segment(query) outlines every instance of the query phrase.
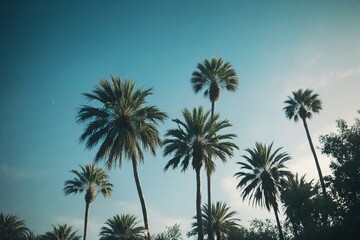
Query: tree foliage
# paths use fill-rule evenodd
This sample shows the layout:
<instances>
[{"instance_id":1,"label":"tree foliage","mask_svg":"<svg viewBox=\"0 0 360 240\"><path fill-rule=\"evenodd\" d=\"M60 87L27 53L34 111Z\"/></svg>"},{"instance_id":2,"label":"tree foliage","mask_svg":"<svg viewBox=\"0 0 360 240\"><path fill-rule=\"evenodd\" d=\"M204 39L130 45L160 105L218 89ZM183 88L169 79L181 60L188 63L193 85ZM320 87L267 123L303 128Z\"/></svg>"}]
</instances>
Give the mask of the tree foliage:
<instances>
[{"instance_id":1,"label":"tree foliage","mask_svg":"<svg viewBox=\"0 0 360 240\"><path fill-rule=\"evenodd\" d=\"M360 146L360 119L356 117L355 122L352 126L348 125L346 121L341 119L337 121L337 133L332 133L321 136L320 141L322 145L322 153L326 154L332 158L330 166L333 175L329 177L331 188L339 207L341 211L341 216L343 220L341 225L343 229L347 234L355 239L360 237L360 229L356 226L360 226Z\"/></svg>"},{"instance_id":2,"label":"tree foliage","mask_svg":"<svg viewBox=\"0 0 360 240\"><path fill-rule=\"evenodd\" d=\"M14 215L0 213L0 239L9 240L15 240L22 239L26 237L29 231L27 227L25 226L25 222Z\"/></svg>"}]
</instances>

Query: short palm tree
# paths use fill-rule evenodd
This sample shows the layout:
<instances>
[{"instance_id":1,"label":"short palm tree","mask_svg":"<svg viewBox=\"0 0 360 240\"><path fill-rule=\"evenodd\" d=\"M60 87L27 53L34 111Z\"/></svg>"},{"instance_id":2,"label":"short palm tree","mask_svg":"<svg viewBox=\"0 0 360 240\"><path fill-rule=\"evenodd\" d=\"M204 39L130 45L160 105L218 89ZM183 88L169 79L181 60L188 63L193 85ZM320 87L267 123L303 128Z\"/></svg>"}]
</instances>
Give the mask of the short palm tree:
<instances>
[{"instance_id":1,"label":"short palm tree","mask_svg":"<svg viewBox=\"0 0 360 240\"><path fill-rule=\"evenodd\" d=\"M35 232L29 231L27 234L25 239L23 240L42 240L42 236L38 234L33 233Z\"/></svg>"},{"instance_id":2,"label":"short palm tree","mask_svg":"<svg viewBox=\"0 0 360 240\"><path fill-rule=\"evenodd\" d=\"M280 195L280 190L285 182L285 178L291 176L291 172L286 169L285 162L291 159L289 155L285 152L279 152L283 148L279 148L272 152L273 142L268 147L266 144L256 143L254 149L248 149L244 150L250 155L248 156L244 155L243 157L247 162L237 162L240 166L240 171L234 175L240 180L236 188L240 189L243 200L247 198L256 206L266 207L269 212L271 207L273 208L279 232L280 239L284 240L278 214L279 209L277 199Z\"/></svg>"},{"instance_id":3,"label":"short palm tree","mask_svg":"<svg viewBox=\"0 0 360 240\"><path fill-rule=\"evenodd\" d=\"M78 110L77 119L78 122L88 124L80 137L80 141L85 141L87 149L91 149L100 143L100 146L93 161L98 162L104 160L105 164L108 169L118 166L121 168L123 157L132 162L134 178L142 209L145 228L149 230L147 210L138 172L138 165L144 162L144 155L143 150L149 150L154 156L161 141L157 128L157 124L166 118L166 114L160 110L155 106L147 104L146 100L153 92L152 88L145 89L135 88L135 84L131 80L121 81L121 79L112 76L112 81L102 80L100 82L91 93L83 93L87 100L92 101L96 101L99 105L95 107L85 105Z\"/></svg>"},{"instance_id":4,"label":"short palm tree","mask_svg":"<svg viewBox=\"0 0 360 240\"><path fill-rule=\"evenodd\" d=\"M203 234L201 210L201 182L200 171L205 162L212 157L217 157L223 161L225 161L227 157L232 157L234 149L238 148L232 140L237 135L233 134L220 134L220 131L231 126L228 120L219 121L219 115L215 115L214 117L210 118L210 112L204 112L202 107L194 108L192 112L187 109L183 109L182 113L184 120L174 119L173 121L177 124L177 128L168 130L166 134L166 138L163 143L164 145L164 156L173 155L164 168L165 171L170 168L175 169L181 165L181 171L186 171L191 161L191 163L196 175L196 212L198 228L198 239L203 240Z\"/></svg>"},{"instance_id":5,"label":"short palm tree","mask_svg":"<svg viewBox=\"0 0 360 240\"><path fill-rule=\"evenodd\" d=\"M86 205L85 207L84 230L84 235L83 239L86 240L87 230L88 216L90 204L94 201L98 193L101 193L105 198L110 196L112 192L113 185L109 182L109 177L103 169L97 167L93 164L89 164L84 166L80 166L81 171L73 170L70 171L77 176L71 180L67 180L63 189L66 195L80 193L85 192L85 201Z\"/></svg>"},{"instance_id":6,"label":"short palm tree","mask_svg":"<svg viewBox=\"0 0 360 240\"><path fill-rule=\"evenodd\" d=\"M240 220L234 216L238 213L235 211L230 211L230 207L226 203L222 202L216 202L216 204L212 204L212 209L211 213L212 215L210 218L210 212L207 204L203 205L202 211L203 223L203 228L205 229L205 233L208 233L210 231L209 228L210 225L208 223L211 218L213 228L216 236L217 240L227 239L232 232L240 226L238 223ZM189 232L188 236L194 236L197 232L197 222L192 223L192 231Z\"/></svg>"},{"instance_id":7,"label":"short palm tree","mask_svg":"<svg viewBox=\"0 0 360 240\"><path fill-rule=\"evenodd\" d=\"M19 219L18 217L13 215L0 213L0 239L15 240L25 238L29 231L27 227L26 228L25 223L24 221Z\"/></svg>"},{"instance_id":8,"label":"short palm tree","mask_svg":"<svg viewBox=\"0 0 360 240\"><path fill-rule=\"evenodd\" d=\"M144 227L136 225L139 223L134 215L122 214L121 216L117 215L109 219L104 223L107 225L102 227L99 235L101 240L137 240L144 239L143 235L144 233Z\"/></svg>"},{"instance_id":9,"label":"short palm tree","mask_svg":"<svg viewBox=\"0 0 360 240\"><path fill-rule=\"evenodd\" d=\"M285 187L281 194L281 199L284 205L285 213L288 221L292 224L295 238L299 235L301 229L302 227L306 233L307 227L311 226L312 219L311 214L313 207L312 200L317 197L319 186L312 184L313 180L308 183L305 179L305 174L300 179L297 173L296 176L290 176L286 181Z\"/></svg>"},{"instance_id":10,"label":"short palm tree","mask_svg":"<svg viewBox=\"0 0 360 240\"><path fill-rule=\"evenodd\" d=\"M52 225L53 230L51 232L47 232L43 235L43 239L46 240L80 240L81 238L81 237L77 235L77 231L73 231L72 226L69 226L66 224L62 225L58 225L56 226Z\"/></svg>"},{"instance_id":11,"label":"short palm tree","mask_svg":"<svg viewBox=\"0 0 360 240\"><path fill-rule=\"evenodd\" d=\"M322 108L322 103L320 99L318 94L314 93L309 89L304 90L300 89L297 91L292 92L293 97L288 97L288 99L284 102L286 105L283 109L287 118L291 120L292 118L296 123L300 118L303 122L309 144L313 155L318 173L323 194L326 196L326 190L324 180L322 173L316 153L309 131L306 119L311 119L313 113L319 113Z\"/></svg>"},{"instance_id":12,"label":"short palm tree","mask_svg":"<svg viewBox=\"0 0 360 240\"><path fill-rule=\"evenodd\" d=\"M197 93L204 90L204 97L209 97L211 104L211 114L213 117L215 110L215 102L219 99L220 95L220 88L224 88L229 91L234 92L237 90L238 83L239 81L235 71L229 62L224 63L222 58L217 59L215 57L210 60L206 59L202 63L198 63L197 70L192 73L191 81L194 92ZM211 176L215 169L215 165L211 159L205 164L207 175L208 205L211 206ZM210 221L209 224L210 231L209 234L211 240L213 239L213 230ZM211 207L210 209L210 216L211 214Z\"/></svg>"}]
</instances>

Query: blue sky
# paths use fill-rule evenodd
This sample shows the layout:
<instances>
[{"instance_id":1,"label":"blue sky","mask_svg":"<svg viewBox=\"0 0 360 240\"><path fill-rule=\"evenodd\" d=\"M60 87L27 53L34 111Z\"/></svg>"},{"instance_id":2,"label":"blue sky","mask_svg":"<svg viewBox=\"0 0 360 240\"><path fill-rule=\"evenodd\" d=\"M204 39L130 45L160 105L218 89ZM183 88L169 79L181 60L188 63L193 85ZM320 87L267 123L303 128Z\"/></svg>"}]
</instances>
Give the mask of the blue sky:
<instances>
[{"instance_id":1,"label":"blue sky","mask_svg":"<svg viewBox=\"0 0 360 240\"><path fill-rule=\"evenodd\" d=\"M255 209L241 200L235 188L236 180L232 177L238 168L235 162L240 161L245 149L253 147L256 141L267 143L274 141L275 147L283 147L294 159L288 164L291 170L307 175L308 179L318 178L302 124L288 121L282 112L283 102L292 91L301 88L310 88L319 94L323 102L323 111L308 123L315 145L319 147L318 136L335 130L335 119L342 118L352 123L360 104L360 1L354 1L161 1L2 1L0 9L0 104L1 108L0 123L0 212L18 215L26 221L27 226L37 233L43 233L51 229L51 224L69 223L82 232L84 205L83 196L65 196L62 191L64 181L73 177L69 171L92 161L95 151L88 151L77 141L84 127L75 122L76 111L85 101L81 93L91 91L101 78L109 78L110 74L133 79L139 87L154 87L154 94L148 101L166 112L170 118L159 129L162 135L175 125L169 120L179 116L183 107L192 108L200 105L210 109L210 102L200 94L194 95L189 81L197 63L215 56L231 62L240 79L237 93L222 92L215 110L233 124L232 132L238 135L236 142L240 148L227 165L219 164L213 179L213 201L227 201L245 226L253 218L274 218L264 209ZM153 233L164 231L165 227L179 222L183 231L188 231L195 211L195 172L162 171L166 161L160 148L156 157L146 154L145 165L140 166L140 176L149 211L150 228ZM108 218L121 213L135 214L141 220L141 211L130 164L124 164L122 169L113 169L110 174L115 188L112 198L104 200L99 196L91 206L89 240L96 239L99 229ZM318 152L324 174L329 174L329 159ZM203 191L205 201L205 185Z\"/></svg>"}]
</instances>

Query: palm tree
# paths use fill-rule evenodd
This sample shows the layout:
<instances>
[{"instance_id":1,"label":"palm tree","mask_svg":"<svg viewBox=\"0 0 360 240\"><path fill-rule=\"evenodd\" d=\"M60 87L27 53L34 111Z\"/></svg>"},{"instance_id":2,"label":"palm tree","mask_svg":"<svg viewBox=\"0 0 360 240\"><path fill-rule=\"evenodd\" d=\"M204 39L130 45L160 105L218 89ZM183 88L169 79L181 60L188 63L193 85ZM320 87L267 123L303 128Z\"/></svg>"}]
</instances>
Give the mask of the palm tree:
<instances>
[{"instance_id":1,"label":"palm tree","mask_svg":"<svg viewBox=\"0 0 360 240\"><path fill-rule=\"evenodd\" d=\"M134 177L136 186L142 209L145 229L149 230L147 210L138 172L138 165L144 162L144 158L143 149L149 151L154 155L157 148L161 142L157 128L158 123L166 118L166 114L153 105L147 105L146 98L153 94L153 89L149 88L145 89L135 88L135 84L131 80L121 81L121 79L112 76L112 82L105 80L101 80L98 86L90 93L82 94L90 101L97 101L101 106L95 107L84 105L78 110L77 121L88 123L79 141L86 141L86 148L91 149L99 143L100 147L97 152L94 161L97 162L104 160L105 164L108 169L118 166L121 168L123 156L132 163Z\"/></svg>"},{"instance_id":2,"label":"palm tree","mask_svg":"<svg viewBox=\"0 0 360 240\"><path fill-rule=\"evenodd\" d=\"M26 236L25 240L42 240L43 238L41 235L37 234L33 233L35 232L29 231Z\"/></svg>"},{"instance_id":3,"label":"palm tree","mask_svg":"<svg viewBox=\"0 0 360 240\"><path fill-rule=\"evenodd\" d=\"M173 121L177 124L177 128L168 130L165 136L167 137L164 141L164 157L173 153L173 157L169 160L164 169L165 171L170 168L175 169L181 164L181 171L186 171L191 160L192 166L196 174L196 207L198 228L198 239L203 240L203 234L201 210L201 185L200 170L204 163L211 157L217 157L224 161L228 157L233 156L233 150L239 148L231 141L237 135L233 134L219 134L220 130L231 126L228 120L219 121L219 114L211 118L209 112L204 113L203 108L199 107L200 108L194 108L192 112L187 109L183 109L182 113L184 120L174 119Z\"/></svg>"},{"instance_id":4,"label":"palm tree","mask_svg":"<svg viewBox=\"0 0 360 240\"><path fill-rule=\"evenodd\" d=\"M97 167L93 164L89 164L85 166L80 166L81 170L80 172L76 170L69 171L73 173L77 176L71 180L67 180L63 189L66 195L72 194L81 193L85 191L85 201L86 205L85 208L84 231L84 235L83 239L86 240L87 231L88 215L89 211L90 203L94 201L98 193L102 192L101 193L105 198L110 196L112 192L113 185L109 182L109 177L103 169Z\"/></svg>"},{"instance_id":5,"label":"palm tree","mask_svg":"<svg viewBox=\"0 0 360 240\"><path fill-rule=\"evenodd\" d=\"M210 231L208 222L209 222L211 218L212 224L217 240L227 239L232 232L240 226L238 223L240 220L234 216L238 213L235 211L230 211L230 207L226 203L220 202L216 202L216 204L212 204L212 209L211 213L212 215L210 218L210 212L207 204L203 205L202 211L203 223L203 227L207 233ZM187 236L194 236L197 232L197 222L192 223L192 231Z\"/></svg>"},{"instance_id":6,"label":"palm tree","mask_svg":"<svg viewBox=\"0 0 360 240\"><path fill-rule=\"evenodd\" d=\"M122 214L121 216L117 215L112 218L109 219L104 223L108 226L103 226L101 229L99 236L100 236L100 240L137 240L144 239L143 235L145 229L141 226L137 226L138 222L135 216L127 214Z\"/></svg>"},{"instance_id":7,"label":"palm tree","mask_svg":"<svg viewBox=\"0 0 360 240\"><path fill-rule=\"evenodd\" d=\"M322 103L320 99L318 94L314 93L309 89L304 90L300 89L297 91L292 92L293 96L291 97L288 96L288 99L284 102L286 105L283 109L287 118L291 120L292 118L296 123L301 117L305 129L308 140L315 162L319 177L323 194L326 196L326 190L324 180L318 160L309 131L306 119L311 119L313 113L319 113L322 108Z\"/></svg>"},{"instance_id":8,"label":"palm tree","mask_svg":"<svg viewBox=\"0 0 360 240\"><path fill-rule=\"evenodd\" d=\"M73 231L72 226L69 226L66 224L62 225L58 225L56 226L52 225L53 230L51 232L47 232L43 235L43 239L46 240L80 240L81 238L81 237L77 235L77 231Z\"/></svg>"},{"instance_id":9,"label":"palm tree","mask_svg":"<svg viewBox=\"0 0 360 240\"><path fill-rule=\"evenodd\" d=\"M300 179L297 173L296 176L290 176L286 181L285 187L281 194L281 199L284 205L285 212L287 216L287 220L292 224L295 238L299 235L299 231L303 228L305 233L308 227L312 226L312 218L311 213L314 208L312 201L317 197L319 186L312 184L313 180L308 183L305 179L305 174Z\"/></svg>"},{"instance_id":10,"label":"palm tree","mask_svg":"<svg viewBox=\"0 0 360 240\"><path fill-rule=\"evenodd\" d=\"M15 240L25 238L29 231L29 229L25 226L25 222L24 221L19 219L18 217L13 215L0 213L0 239Z\"/></svg>"},{"instance_id":11,"label":"palm tree","mask_svg":"<svg viewBox=\"0 0 360 240\"><path fill-rule=\"evenodd\" d=\"M279 210L277 200L279 196L282 185L285 181L285 177L291 176L291 172L286 169L284 163L292 158L285 152L280 153L281 147L272 152L273 142L269 146L257 142L254 149L248 149L244 150L250 155L248 156L244 155L246 162L237 162L240 166L240 171L235 174L236 178L241 178L236 188L240 189L243 200L247 198L256 206L266 207L269 212L271 208L273 208L279 232L280 239L284 240L278 215Z\"/></svg>"},{"instance_id":12,"label":"palm tree","mask_svg":"<svg viewBox=\"0 0 360 240\"><path fill-rule=\"evenodd\" d=\"M210 60L206 59L202 63L198 63L197 70L192 73L191 81L194 92L197 93L205 89L204 93L204 97L209 97L211 104L211 116L213 116L215 111L215 102L219 99L220 95L220 88L224 88L229 91L234 92L237 90L238 83L239 81L237 77L236 73L229 62L224 63L222 58L216 59L215 57ZM209 160L205 165L207 176L208 205L211 206L211 176L215 169L215 165L210 158ZM209 223L210 233L209 231L210 240L214 239L213 238L213 230L211 220ZM211 214L211 207L210 209L210 216Z\"/></svg>"}]
</instances>

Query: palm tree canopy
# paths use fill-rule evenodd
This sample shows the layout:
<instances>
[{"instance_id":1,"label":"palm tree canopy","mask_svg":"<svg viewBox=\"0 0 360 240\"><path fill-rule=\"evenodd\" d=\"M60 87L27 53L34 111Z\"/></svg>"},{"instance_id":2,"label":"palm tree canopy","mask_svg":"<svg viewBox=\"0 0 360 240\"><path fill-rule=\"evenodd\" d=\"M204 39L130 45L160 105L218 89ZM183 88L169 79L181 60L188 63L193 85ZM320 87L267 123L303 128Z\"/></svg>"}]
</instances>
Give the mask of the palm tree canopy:
<instances>
[{"instance_id":1,"label":"palm tree canopy","mask_svg":"<svg viewBox=\"0 0 360 240\"><path fill-rule=\"evenodd\" d=\"M253 201L253 205L264 206L270 211L270 206L277 208L277 204L276 200L279 195L282 183L284 184L285 177L290 176L291 172L286 169L285 162L292 158L285 152L279 152L283 148L279 148L272 152L273 142L269 146L257 142L254 149L247 149L245 150L250 156L242 156L247 162L237 162L240 166L240 171L235 174L236 178L241 178L236 188L241 189L241 194L244 200L247 198Z\"/></svg>"},{"instance_id":2,"label":"palm tree canopy","mask_svg":"<svg viewBox=\"0 0 360 240\"><path fill-rule=\"evenodd\" d=\"M290 119L294 119L295 122L299 120L299 118L306 119L304 118L309 118L309 120L312 116L312 113L319 113L322 108L322 103L320 99L319 100L319 95L315 93L313 93L313 91L309 89L303 90L304 89L300 89L297 91L292 92L293 96L292 97L288 97L288 99L284 102L286 105L283 109L285 112L286 117Z\"/></svg>"},{"instance_id":3,"label":"palm tree canopy","mask_svg":"<svg viewBox=\"0 0 360 240\"><path fill-rule=\"evenodd\" d=\"M77 235L77 231L73 231L72 226L69 226L66 224L62 225L58 225L56 226L52 225L53 229L52 232L48 232L43 235L43 239L46 240L81 240L81 237Z\"/></svg>"},{"instance_id":4,"label":"palm tree canopy","mask_svg":"<svg viewBox=\"0 0 360 240\"><path fill-rule=\"evenodd\" d=\"M153 105L147 105L146 98L153 94L153 89L149 88L145 89L135 88L135 84L130 80L123 81L119 78L111 76L113 81L101 80L98 86L90 93L83 94L88 101L96 101L101 106L95 107L84 105L78 110L77 117L77 122L86 122L86 127L80 138L80 142L85 141L87 149L91 149L100 142L100 146L95 157L95 162L102 159L106 159L105 165L109 168L118 165L121 167L123 155L128 160L137 160L142 164L144 157L142 149L148 150L155 155L155 151L157 147L161 142L157 128L158 121L164 121L166 114Z\"/></svg>"},{"instance_id":5,"label":"palm tree canopy","mask_svg":"<svg viewBox=\"0 0 360 240\"><path fill-rule=\"evenodd\" d=\"M202 107L194 108L192 112L185 108L182 113L184 120L174 119L173 121L177 124L177 128L168 130L166 134L166 138L163 143L164 145L164 156L171 154L174 156L169 160L164 169L166 172L171 166L174 170L181 164L181 170L185 171L188 167L191 160L194 169L201 168L204 162L213 157L217 157L223 161L227 161L227 157L232 157L234 149L238 149L237 145L231 141L237 136L234 134L222 134L218 133L223 129L231 126L228 120L219 121L219 115L215 115L212 119L210 116L210 112L204 112Z\"/></svg>"},{"instance_id":6,"label":"palm tree canopy","mask_svg":"<svg viewBox=\"0 0 360 240\"><path fill-rule=\"evenodd\" d=\"M134 215L124 214L121 215L117 215L112 218L107 220L105 223L108 226L103 226L101 229L99 236L100 236L100 240L135 240L144 239L143 235L144 233L144 228L136 225L139 223Z\"/></svg>"},{"instance_id":7,"label":"palm tree canopy","mask_svg":"<svg viewBox=\"0 0 360 240\"><path fill-rule=\"evenodd\" d=\"M0 213L0 239L6 239L10 240L15 239L13 240L25 238L29 231L27 227L26 228L25 223L24 221L19 219L18 217L13 215Z\"/></svg>"},{"instance_id":8,"label":"palm tree canopy","mask_svg":"<svg viewBox=\"0 0 360 240\"><path fill-rule=\"evenodd\" d=\"M224 63L222 58L218 59L214 57L210 61L207 59L197 65L197 70L192 73L191 81L193 88L194 92L197 93L205 89L204 93L204 97L209 97L211 102L216 101L219 97L219 92L220 88L225 88L229 91L235 92L239 81L235 71L229 62Z\"/></svg>"},{"instance_id":9,"label":"palm tree canopy","mask_svg":"<svg viewBox=\"0 0 360 240\"><path fill-rule=\"evenodd\" d=\"M102 169L97 167L93 164L89 164L84 166L80 166L81 171L73 170L69 171L77 176L71 180L67 180L63 189L65 194L68 195L74 193L74 194L78 193L82 193L83 191L87 191L93 195L89 202L93 201L96 195L94 194L100 192L104 197L108 197L112 194L113 185L109 181L109 177L107 173Z\"/></svg>"},{"instance_id":10,"label":"palm tree canopy","mask_svg":"<svg viewBox=\"0 0 360 240\"><path fill-rule=\"evenodd\" d=\"M240 226L239 223L240 219L239 219L234 216L238 213L235 211L231 211L229 206L224 202L217 202L212 204L211 219L213 224L213 228L215 232L219 231L225 240L231 232L231 231ZM210 217L209 214L210 212L207 204L204 204L202 208L203 227L205 230L205 234L209 234L209 221ZM192 230L188 234L188 236L192 236L196 235L197 231L197 223L196 221L192 223ZM196 216L193 218L196 219Z\"/></svg>"}]
</instances>

